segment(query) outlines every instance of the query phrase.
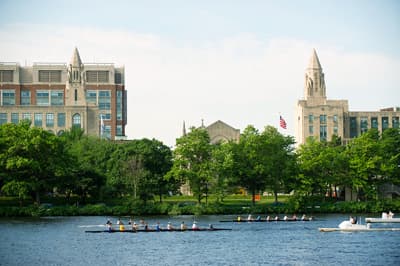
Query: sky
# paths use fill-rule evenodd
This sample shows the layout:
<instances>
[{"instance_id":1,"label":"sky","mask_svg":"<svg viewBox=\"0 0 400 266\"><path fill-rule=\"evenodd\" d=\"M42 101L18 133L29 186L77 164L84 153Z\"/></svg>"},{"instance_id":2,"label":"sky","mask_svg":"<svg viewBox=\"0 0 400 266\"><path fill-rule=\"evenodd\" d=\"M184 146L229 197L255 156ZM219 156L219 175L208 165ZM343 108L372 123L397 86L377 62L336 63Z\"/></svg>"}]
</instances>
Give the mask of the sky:
<instances>
[{"instance_id":1,"label":"sky","mask_svg":"<svg viewBox=\"0 0 400 266\"><path fill-rule=\"evenodd\" d=\"M155 138L172 147L181 135L184 120L187 128L200 126L203 120L206 127L219 119L242 131L250 124L261 130L268 125L278 127L281 133L294 136L295 108L298 100L303 98L304 73L315 47L324 72L328 99L348 99L350 111L376 111L382 108L400 106L400 1L378 0L273 1L262 0L212 0L193 1L189 0L107 1L1 0L0 5L0 62L15 62L29 66L36 62L54 62L69 63L74 49L78 48L83 63L113 63L117 66L125 66L125 84L128 95L128 120L126 131L127 139ZM287 130L279 128L279 114L287 121Z\"/></svg>"}]
</instances>

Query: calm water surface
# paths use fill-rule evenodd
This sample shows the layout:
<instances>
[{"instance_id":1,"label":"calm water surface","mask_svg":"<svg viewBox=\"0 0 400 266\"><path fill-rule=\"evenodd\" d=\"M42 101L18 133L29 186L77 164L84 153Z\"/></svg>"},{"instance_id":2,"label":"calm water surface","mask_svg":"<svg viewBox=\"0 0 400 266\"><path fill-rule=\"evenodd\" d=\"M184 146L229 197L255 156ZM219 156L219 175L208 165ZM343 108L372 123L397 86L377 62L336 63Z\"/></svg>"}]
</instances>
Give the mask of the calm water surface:
<instances>
[{"instance_id":1,"label":"calm water surface","mask_svg":"<svg viewBox=\"0 0 400 266\"><path fill-rule=\"evenodd\" d=\"M212 223L217 227L232 228L232 231L198 232L188 232L130 233L110 233L88 234L85 230L105 229L99 226L105 223L106 219L110 218L115 222L117 217L59 217L35 219L0 219L0 265L342 265L400 265L400 232L368 232L346 233L337 232L323 233L318 231L318 227L336 227L342 220L346 220L349 216L339 215L322 215L312 222L230 223L219 223L220 220L233 219L235 216L203 216L196 219L201 227ZM182 220L190 226L193 216L179 216L177 217L147 217L146 221L153 225L158 221L165 226L169 221L178 227ZM397 225L374 225L373 227L388 226L393 228Z\"/></svg>"}]
</instances>

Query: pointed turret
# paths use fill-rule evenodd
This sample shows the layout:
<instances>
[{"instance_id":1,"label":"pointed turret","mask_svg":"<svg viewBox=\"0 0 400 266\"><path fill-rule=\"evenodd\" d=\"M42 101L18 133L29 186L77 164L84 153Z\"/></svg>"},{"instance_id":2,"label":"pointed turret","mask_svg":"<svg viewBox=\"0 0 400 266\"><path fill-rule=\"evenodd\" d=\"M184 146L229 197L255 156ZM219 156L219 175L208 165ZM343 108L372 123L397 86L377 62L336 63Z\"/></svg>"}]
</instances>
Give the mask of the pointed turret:
<instances>
[{"instance_id":1,"label":"pointed turret","mask_svg":"<svg viewBox=\"0 0 400 266\"><path fill-rule=\"evenodd\" d=\"M183 121L183 127L182 136L186 136L186 130L185 121Z\"/></svg>"},{"instance_id":2,"label":"pointed turret","mask_svg":"<svg viewBox=\"0 0 400 266\"><path fill-rule=\"evenodd\" d=\"M71 61L70 64L74 67L81 67L82 63L77 47L75 47L72 58L71 57Z\"/></svg>"},{"instance_id":3,"label":"pointed turret","mask_svg":"<svg viewBox=\"0 0 400 266\"><path fill-rule=\"evenodd\" d=\"M320 65L319 59L318 57L315 49L313 49L312 56L311 56L308 68L311 69L321 69L322 71L321 63Z\"/></svg>"},{"instance_id":4,"label":"pointed turret","mask_svg":"<svg viewBox=\"0 0 400 266\"><path fill-rule=\"evenodd\" d=\"M306 100L310 99L314 99L318 102L326 100L326 92L324 76L320 62L315 49L313 49L311 57L309 63L307 70L306 68L305 78L304 95Z\"/></svg>"}]
</instances>

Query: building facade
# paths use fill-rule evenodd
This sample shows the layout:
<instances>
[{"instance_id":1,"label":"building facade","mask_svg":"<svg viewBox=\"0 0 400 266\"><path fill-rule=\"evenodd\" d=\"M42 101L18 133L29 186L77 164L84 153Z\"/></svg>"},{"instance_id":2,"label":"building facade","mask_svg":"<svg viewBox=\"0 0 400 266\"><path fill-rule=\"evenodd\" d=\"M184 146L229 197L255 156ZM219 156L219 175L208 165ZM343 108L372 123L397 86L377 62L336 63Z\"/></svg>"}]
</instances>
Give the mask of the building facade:
<instances>
[{"instance_id":1,"label":"building facade","mask_svg":"<svg viewBox=\"0 0 400 266\"><path fill-rule=\"evenodd\" d=\"M32 126L40 127L59 135L73 127L81 127L86 134L113 140L125 139L125 127L127 123L127 94L124 83L125 78L124 67L116 67L112 64L90 63L83 64L77 48L75 48L70 64L56 63L35 63L31 66L22 67L17 63L0 63L0 124L9 123L17 123L21 120L28 119L32 122Z\"/></svg>"},{"instance_id":2,"label":"building facade","mask_svg":"<svg viewBox=\"0 0 400 266\"><path fill-rule=\"evenodd\" d=\"M359 136L363 133L372 128L376 128L381 132L388 128L399 128L400 108L387 108L376 111L357 112L353 111L349 111L349 105L347 100L333 100L327 99L326 94L325 77L317 54L314 48L307 70L305 74L304 93L304 99L298 100L296 108L296 117L295 134L297 145L305 143L308 137L312 137L321 141L330 141L334 134L340 137L345 144L351 139Z\"/></svg>"}]
</instances>

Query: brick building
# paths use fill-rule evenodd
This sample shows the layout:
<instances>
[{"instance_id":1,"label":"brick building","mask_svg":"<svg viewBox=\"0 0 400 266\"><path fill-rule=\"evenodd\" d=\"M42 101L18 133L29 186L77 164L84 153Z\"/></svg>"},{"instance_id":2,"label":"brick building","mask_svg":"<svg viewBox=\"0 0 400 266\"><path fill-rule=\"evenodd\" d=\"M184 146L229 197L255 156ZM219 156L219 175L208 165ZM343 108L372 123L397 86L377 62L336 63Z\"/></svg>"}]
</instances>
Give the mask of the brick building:
<instances>
[{"instance_id":1,"label":"brick building","mask_svg":"<svg viewBox=\"0 0 400 266\"><path fill-rule=\"evenodd\" d=\"M125 139L125 127L127 123L127 94L124 83L125 76L124 67L116 67L112 64L90 63L82 63L78 50L75 48L70 64L58 63L35 63L31 66L23 67L16 63L0 63L0 124L9 123L17 123L21 120L28 119L32 121L32 125L43 128L58 135L73 127L81 127L86 134L114 140Z\"/></svg>"}]
</instances>

